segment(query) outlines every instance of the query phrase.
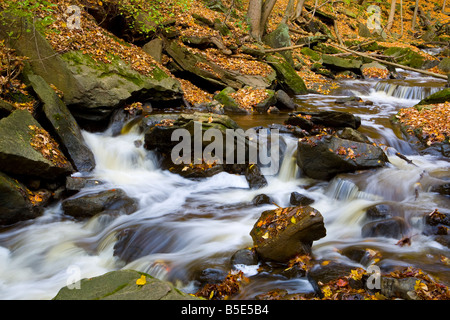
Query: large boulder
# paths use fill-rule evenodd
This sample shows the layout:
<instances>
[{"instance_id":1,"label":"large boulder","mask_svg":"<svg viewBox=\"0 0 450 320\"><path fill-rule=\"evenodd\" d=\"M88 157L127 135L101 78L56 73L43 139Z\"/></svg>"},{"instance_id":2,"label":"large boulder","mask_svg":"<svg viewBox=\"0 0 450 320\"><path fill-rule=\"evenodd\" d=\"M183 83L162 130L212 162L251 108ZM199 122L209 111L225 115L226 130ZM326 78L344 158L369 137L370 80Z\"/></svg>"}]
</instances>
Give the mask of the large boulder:
<instances>
[{"instance_id":1,"label":"large boulder","mask_svg":"<svg viewBox=\"0 0 450 320\"><path fill-rule=\"evenodd\" d=\"M25 186L16 180L0 172L0 225L9 225L20 221L37 218L42 212L38 207L34 206L31 200L31 193Z\"/></svg>"},{"instance_id":2,"label":"large boulder","mask_svg":"<svg viewBox=\"0 0 450 320\"><path fill-rule=\"evenodd\" d=\"M76 121L64 103L57 95L53 89L49 86L41 76L29 75L28 79L33 89L43 104L43 110L46 117L62 144L76 170L83 172L91 171L95 166L95 161L93 153L86 144Z\"/></svg>"},{"instance_id":3,"label":"large boulder","mask_svg":"<svg viewBox=\"0 0 450 320\"><path fill-rule=\"evenodd\" d=\"M130 99L143 101L147 100L158 101L163 101L181 99L182 95L182 90L179 81L167 74L155 64L150 74L144 75L133 69L129 64L118 58L113 58L110 63L98 62L88 55L78 51L71 51L61 55L61 57L66 63L66 65L82 89L82 96L78 99L67 101L71 111L76 117L94 121L103 119L110 115L114 109Z\"/></svg>"},{"instance_id":4,"label":"large boulder","mask_svg":"<svg viewBox=\"0 0 450 320\"><path fill-rule=\"evenodd\" d=\"M321 213L315 209L309 206L297 206L264 211L254 225L250 233L258 255L262 260L271 260L281 262L286 262L297 255L310 254L313 240L318 240L326 235L326 231Z\"/></svg>"},{"instance_id":5,"label":"large boulder","mask_svg":"<svg viewBox=\"0 0 450 320\"><path fill-rule=\"evenodd\" d=\"M404 47L390 47L383 51L383 55L391 56L396 59L396 63L414 68L421 69L424 65L426 61L425 57L419 53L414 51L410 48Z\"/></svg>"},{"instance_id":6,"label":"large boulder","mask_svg":"<svg viewBox=\"0 0 450 320\"><path fill-rule=\"evenodd\" d=\"M147 274L132 270L120 270L109 272L100 276L89 278L83 278L80 282L69 285L62 288L52 300L197 300L198 298L180 291L169 282L159 280Z\"/></svg>"},{"instance_id":7,"label":"large boulder","mask_svg":"<svg viewBox=\"0 0 450 320\"><path fill-rule=\"evenodd\" d=\"M9 116L0 120L0 136L2 137L0 141L0 170L9 174L32 176L52 180L69 174L74 171L72 166L63 154L54 140L41 126L28 111L22 110L16 110Z\"/></svg>"},{"instance_id":8,"label":"large boulder","mask_svg":"<svg viewBox=\"0 0 450 320\"><path fill-rule=\"evenodd\" d=\"M312 178L326 180L331 178L340 173L348 172L352 172L365 169L383 167L388 160L386 155L381 148L370 144L342 139L334 136L327 135L325 136L316 136L300 139L298 143L297 164L307 176Z\"/></svg>"},{"instance_id":9,"label":"large boulder","mask_svg":"<svg viewBox=\"0 0 450 320\"><path fill-rule=\"evenodd\" d=\"M8 18L0 20L0 39L6 39L9 46L16 50L17 54L30 58L25 69L25 74L30 71L37 75L42 76L48 84L52 84L63 92L63 101L73 113L75 117L90 120L100 120L109 116L114 109L129 99L156 100L168 100L181 99L182 95L181 85L177 80L167 74L155 64L152 72L146 76L137 72L126 62L116 57L112 58L111 64L94 60L89 54L78 51L69 51L62 54L58 54L44 36L30 23L23 19ZM116 41L111 35L111 42ZM147 54L142 51L143 55Z\"/></svg>"},{"instance_id":10,"label":"large boulder","mask_svg":"<svg viewBox=\"0 0 450 320\"><path fill-rule=\"evenodd\" d=\"M319 111L315 112L298 111L289 114L289 118L285 122L286 124L297 125L306 130L310 130L311 123L314 125L321 125L326 127L343 128L347 127L354 129L358 129L361 124L361 120L359 117L347 112L335 111Z\"/></svg>"}]
</instances>

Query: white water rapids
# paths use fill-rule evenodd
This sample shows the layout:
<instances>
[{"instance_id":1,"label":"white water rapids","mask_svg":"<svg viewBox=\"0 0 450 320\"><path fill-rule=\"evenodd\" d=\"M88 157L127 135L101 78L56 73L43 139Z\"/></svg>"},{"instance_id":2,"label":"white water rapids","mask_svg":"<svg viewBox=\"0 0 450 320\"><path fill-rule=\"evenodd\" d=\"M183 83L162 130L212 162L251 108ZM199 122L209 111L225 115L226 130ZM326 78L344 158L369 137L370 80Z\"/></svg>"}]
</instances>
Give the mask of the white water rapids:
<instances>
[{"instance_id":1,"label":"white water rapids","mask_svg":"<svg viewBox=\"0 0 450 320\"><path fill-rule=\"evenodd\" d=\"M63 286L76 277L84 278L96 276L118 269L135 269L175 283L181 290L194 291L193 273L209 267L227 269L228 260L235 251L253 245L249 232L263 210L275 208L275 205L254 206L251 202L254 196L263 193L268 195L280 206L289 206L289 196L294 190L314 199L312 206L321 212L324 217L327 236L313 243L313 254L318 259L331 259L360 266L337 251L347 247L366 246L383 252L380 265L414 265L439 274L448 273L450 267L438 263L441 255L449 256L449 250L421 233L421 216L438 208L442 212L449 212L448 199L427 191L434 179L449 178L450 163L429 155L419 155L404 141L397 136L387 120L401 107L414 105L418 101L391 97L373 90L361 94L361 98L371 100L375 104L348 110L362 117L362 130L376 142L385 144L390 163L385 168L340 176L329 182L316 181L301 176L295 162L296 138L284 137L287 145L279 174L267 177L269 185L261 190L250 190L244 176L223 173L201 180L189 180L160 169L155 154L135 145L135 141L144 138L132 129L128 134L112 137L108 131L101 133L83 132L87 143L94 152L97 165L92 177L105 183L81 193L114 188L120 188L139 202L139 208L135 213L114 217L105 215L82 221L77 221L64 216L59 203L48 209L43 216L0 231L0 299L52 299ZM410 222L415 235L410 246L396 246L398 239L386 238L361 238L366 208L381 202L396 203L401 209L399 214ZM258 274L257 268L242 268L250 278L250 283L238 298L251 299L257 294L277 288L284 288L291 292L303 292L312 290L307 280L299 279L287 279L278 275ZM331 103L336 97L308 95L301 101L311 107L338 110L342 108ZM134 231L133 241L122 249L127 262L114 256L114 246L122 233ZM396 150L406 154L416 166L407 163L395 155ZM419 179L422 187L417 199L415 192Z\"/></svg>"}]
</instances>

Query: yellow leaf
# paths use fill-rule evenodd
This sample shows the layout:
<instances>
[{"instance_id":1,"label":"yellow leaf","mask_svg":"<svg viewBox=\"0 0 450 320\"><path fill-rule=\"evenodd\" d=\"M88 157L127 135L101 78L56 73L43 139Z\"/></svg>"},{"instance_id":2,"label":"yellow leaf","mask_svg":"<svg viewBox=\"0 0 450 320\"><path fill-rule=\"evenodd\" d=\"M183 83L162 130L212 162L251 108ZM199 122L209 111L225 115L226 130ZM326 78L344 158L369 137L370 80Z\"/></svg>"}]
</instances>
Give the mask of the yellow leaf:
<instances>
[{"instance_id":1,"label":"yellow leaf","mask_svg":"<svg viewBox=\"0 0 450 320\"><path fill-rule=\"evenodd\" d=\"M211 291L211 293L209 297L209 299L212 299L214 295L214 291L215 290Z\"/></svg>"},{"instance_id":2,"label":"yellow leaf","mask_svg":"<svg viewBox=\"0 0 450 320\"><path fill-rule=\"evenodd\" d=\"M146 284L146 277L145 275L141 275L141 277L140 278L136 280L136 285L142 286Z\"/></svg>"},{"instance_id":3,"label":"yellow leaf","mask_svg":"<svg viewBox=\"0 0 450 320\"><path fill-rule=\"evenodd\" d=\"M261 237L264 239L268 239L269 235L269 233L267 232Z\"/></svg>"},{"instance_id":4,"label":"yellow leaf","mask_svg":"<svg viewBox=\"0 0 450 320\"><path fill-rule=\"evenodd\" d=\"M419 280L416 280L414 288L416 290L414 291L423 290L427 291L428 289L427 285Z\"/></svg>"},{"instance_id":5,"label":"yellow leaf","mask_svg":"<svg viewBox=\"0 0 450 320\"><path fill-rule=\"evenodd\" d=\"M323 266L324 266L328 265L330 261L326 260L327 261L324 261L320 264Z\"/></svg>"},{"instance_id":6,"label":"yellow leaf","mask_svg":"<svg viewBox=\"0 0 450 320\"><path fill-rule=\"evenodd\" d=\"M291 221L294 225L296 222L296 220L294 216L291 218Z\"/></svg>"}]
</instances>

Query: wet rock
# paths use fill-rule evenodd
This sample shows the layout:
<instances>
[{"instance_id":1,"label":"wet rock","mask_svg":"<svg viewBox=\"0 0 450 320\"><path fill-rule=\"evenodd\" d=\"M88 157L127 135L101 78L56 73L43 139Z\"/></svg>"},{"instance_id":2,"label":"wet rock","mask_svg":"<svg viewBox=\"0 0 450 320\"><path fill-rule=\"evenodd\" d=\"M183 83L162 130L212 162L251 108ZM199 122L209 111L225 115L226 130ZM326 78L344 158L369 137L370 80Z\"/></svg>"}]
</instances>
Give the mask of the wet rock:
<instances>
[{"instance_id":1,"label":"wet rock","mask_svg":"<svg viewBox=\"0 0 450 320\"><path fill-rule=\"evenodd\" d=\"M232 267L234 267L237 265L257 265L258 263L258 259L257 255L255 251L251 249L241 249L234 253L230 260Z\"/></svg>"},{"instance_id":2,"label":"wet rock","mask_svg":"<svg viewBox=\"0 0 450 320\"><path fill-rule=\"evenodd\" d=\"M450 101L450 88L446 88L444 89L439 91L428 96L424 99L421 100L418 104L418 106L428 105L435 104L443 103L449 101Z\"/></svg>"},{"instance_id":3,"label":"wet rock","mask_svg":"<svg viewBox=\"0 0 450 320\"><path fill-rule=\"evenodd\" d=\"M116 271L112 271L96 277L82 279L79 283L72 284L74 285L63 287L52 300L197 300L197 298L181 291L175 287L169 282L159 280L147 274L132 270L120 270ZM135 283L143 274L145 277L145 284L141 285Z\"/></svg>"},{"instance_id":4,"label":"wet rock","mask_svg":"<svg viewBox=\"0 0 450 320\"><path fill-rule=\"evenodd\" d=\"M257 206L265 204L271 204L272 202L271 198L265 194L259 194L252 199L252 203Z\"/></svg>"},{"instance_id":5,"label":"wet rock","mask_svg":"<svg viewBox=\"0 0 450 320\"><path fill-rule=\"evenodd\" d=\"M423 233L427 235L437 235L444 236L449 234L450 220L450 213L440 213L437 209L432 212L428 214L424 215L424 226Z\"/></svg>"},{"instance_id":6,"label":"wet rock","mask_svg":"<svg viewBox=\"0 0 450 320\"><path fill-rule=\"evenodd\" d=\"M100 192L74 196L67 199L62 202L62 208L65 214L78 218L84 218L93 216L109 210L114 211L118 211L126 214L130 214L137 210L137 201L127 196L123 190L119 189L110 189L112 190L100 191Z\"/></svg>"},{"instance_id":7,"label":"wet rock","mask_svg":"<svg viewBox=\"0 0 450 320\"><path fill-rule=\"evenodd\" d=\"M102 184L104 183L99 180L92 179L88 178L67 176L69 177L66 177L66 182L65 187L67 191L71 193L75 193L80 191L85 188L94 187Z\"/></svg>"},{"instance_id":8,"label":"wet rock","mask_svg":"<svg viewBox=\"0 0 450 320\"><path fill-rule=\"evenodd\" d=\"M305 206L314 203L314 200L308 197L297 192L292 192L290 198L290 204L294 206Z\"/></svg>"},{"instance_id":9,"label":"wet rock","mask_svg":"<svg viewBox=\"0 0 450 320\"><path fill-rule=\"evenodd\" d=\"M234 93L237 91L231 87L227 87L214 96L214 99L222 104L224 109L225 113L245 113L243 114L249 113L247 109L242 108L238 103L230 94Z\"/></svg>"},{"instance_id":10,"label":"wet rock","mask_svg":"<svg viewBox=\"0 0 450 320\"><path fill-rule=\"evenodd\" d=\"M370 222L364 225L361 232L362 237L386 237L390 238L401 239L406 233L408 226L404 219L400 217L395 217L387 219Z\"/></svg>"},{"instance_id":11,"label":"wet rock","mask_svg":"<svg viewBox=\"0 0 450 320\"><path fill-rule=\"evenodd\" d=\"M326 127L330 127L341 128L348 127L356 129L361 125L361 119L353 114L347 112L333 111L329 111L307 112L299 111L290 114L290 118L294 118L298 115L305 117L307 117L309 121L316 125L322 125ZM292 122L288 124L293 124ZM306 130L306 128L302 128Z\"/></svg>"},{"instance_id":12,"label":"wet rock","mask_svg":"<svg viewBox=\"0 0 450 320\"><path fill-rule=\"evenodd\" d=\"M260 169L258 165L254 164L250 164L247 168L245 172L245 176L251 190L252 189L259 189L264 187L268 185L267 181L263 174L262 174Z\"/></svg>"},{"instance_id":13,"label":"wet rock","mask_svg":"<svg viewBox=\"0 0 450 320\"><path fill-rule=\"evenodd\" d=\"M295 110L297 105L293 100L285 91L281 90L277 90L275 93L275 95L277 102L276 104L279 109L284 110Z\"/></svg>"},{"instance_id":14,"label":"wet rock","mask_svg":"<svg viewBox=\"0 0 450 320\"><path fill-rule=\"evenodd\" d=\"M316 179L326 180L330 179L339 173L350 172L384 166L388 159L382 149L371 144L361 143L343 139L327 135L329 136L317 136L300 139L298 143L297 164L307 176Z\"/></svg>"},{"instance_id":15,"label":"wet rock","mask_svg":"<svg viewBox=\"0 0 450 320\"><path fill-rule=\"evenodd\" d=\"M448 235L438 235L434 236L434 240L442 245L447 247L450 248L450 234L446 234Z\"/></svg>"},{"instance_id":16,"label":"wet rock","mask_svg":"<svg viewBox=\"0 0 450 320\"><path fill-rule=\"evenodd\" d=\"M30 219L34 219L42 214L42 210L38 207L34 206L30 199L30 193L26 186L14 179L0 172L0 225L10 225L22 221Z\"/></svg>"},{"instance_id":17,"label":"wet rock","mask_svg":"<svg viewBox=\"0 0 450 320\"><path fill-rule=\"evenodd\" d=\"M7 117L0 120L0 170L6 173L36 177L47 179L57 179L73 172L73 168L70 163L64 156L61 150L55 148L55 152L59 155L58 159L48 148L46 144L52 141L50 136L27 110L16 110ZM40 139L38 144L32 139ZM33 128L40 130L37 134ZM32 143L37 146L32 147Z\"/></svg>"},{"instance_id":18,"label":"wet rock","mask_svg":"<svg viewBox=\"0 0 450 320\"><path fill-rule=\"evenodd\" d=\"M365 135L358 131L352 128L348 127L347 127L336 132L336 134L339 138L358 142L365 143L371 143L370 139Z\"/></svg>"},{"instance_id":19,"label":"wet rock","mask_svg":"<svg viewBox=\"0 0 450 320\"><path fill-rule=\"evenodd\" d=\"M350 265L334 261L330 261L324 264L322 261L318 261L309 271L309 276L317 282L327 283L328 282L348 275L355 267Z\"/></svg>"},{"instance_id":20,"label":"wet rock","mask_svg":"<svg viewBox=\"0 0 450 320\"><path fill-rule=\"evenodd\" d=\"M298 207L279 208L277 209L264 211L253 227L250 233L258 255L262 260L271 260L281 262L285 262L296 255L303 254L310 254L312 242L325 236L326 232L323 221L323 218L319 211L309 206L300 206Z\"/></svg>"},{"instance_id":21,"label":"wet rock","mask_svg":"<svg viewBox=\"0 0 450 320\"><path fill-rule=\"evenodd\" d=\"M199 282L201 287L205 285L206 284L218 284L222 282L226 277L227 276L227 272L221 269L213 268L207 268L203 270L195 277Z\"/></svg>"},{"instance_id":22,"label":"wet rock","mask_svg":"<svg viewBox=\"0 0 450 320\"><path fill-rule=\"evenodd\" d=\"M377 204L366 209L366 217L370 220L377 220L384 219L392 217L392 209L389 205L383 204Z\"/></svg>"}]
</instances>

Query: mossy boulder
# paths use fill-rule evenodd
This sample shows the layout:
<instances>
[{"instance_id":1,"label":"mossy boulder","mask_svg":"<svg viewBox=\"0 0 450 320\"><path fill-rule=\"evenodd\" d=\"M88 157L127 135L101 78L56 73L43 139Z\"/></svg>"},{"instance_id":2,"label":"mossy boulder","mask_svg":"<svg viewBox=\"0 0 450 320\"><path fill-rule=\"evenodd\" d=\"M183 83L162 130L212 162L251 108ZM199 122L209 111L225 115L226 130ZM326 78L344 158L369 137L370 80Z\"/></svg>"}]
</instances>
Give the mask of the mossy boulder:
<instances>
[{"instance_id":1,"label":"mossy boulder","mask_svg":"<svg viewBox=\"0 0 450 320\"><path fill-rule=\"evenodd\" d=\"M74 284L74 288L67 286L62 288L52 300L197 300L198 298L180 291L173 284L155 278L147 274L132 270L119 270L117 271L112 271L100 276L82 279L78 284ZM145 284L141 285L135 283L141 276L145 276Z\"/></svg>"},{"instance_id":2,"label":"mossy boulder","mask_svg":"<svg viewBox=\"0 0 450 320\"><path fill-rule=\"evenodd\" d=\"M450 58L446 57L447 58L444 58L439 62L438 67L440 70L446 73L450 73Z\"/></svg>"},{"instance_id":3,"label":"mossy boulder","mask_svg":"<svg viewBox=\"0 0 450 320\"><path fill-rule=\"evenodd\" d=\"M273 54L266 57L266 61L275 69L277 76L277 80L282 89L287 93L293 95L302 95L308 92L305 84L302 78L298 75L296 71L284 58L284 57L278 54Z\"/></svg>"},{"instance_id":4,"label":"mossy boulder","mask_svg":"<svg viewBox=\"0 0 450 320\"><path fill-rule=\"evenodd\" d=\"M231 94L236 92L236 90L230 87L226 87L217 94L214 97L214 99L222 104L225 112L228 113L248 113L248 111L240 107L240 106L236 100L229 94Z\"/></svg>"},{"instance_id":5,"label":"mossy boulder","mask_svg":"<svg viewBox=\"0 0 450 320\"><path fill-rule=\"evenodd\" d=\"M444 89L439 91L433 94L432 94L419 102L416 106L417 107L418 106L434 104L442 103L450 101L450 88L446 88Z\"/></svg>"},{"instance_id":6,"label":"mossy boulder","mask_svg":"<svg viewBox=\"0 0 450 320\"><path fill-rule=\"evenodd\" d=\"M124 103L131 98L135 100L142 100L163 101L181 99L182 95L182 90L179 81L167 74L155 64L150 74L144 75L131 68L131 66L122 60L116 57L112 57L111 63L104 63L96 61L88 55L80 51L70 51L60 56L66 62L67 66L82 89L83 93L83 97L77 100L71 102L69 107L72 113L77 117L89 120L100 120L109 116L116 107Z\"/></svg>"},{"instance_id":7,"label":"mossy boulder","mask_svg":"<svg viewBox=\"0 0 450 320\"><path fill-rule=\"evenodd\" d=\"M292 45L288 25L284 23L280 23L276 29L270 33L264 36L263 41L272 48L279 48L288 47ZM280 53L293 67L294 64L291 50L287 50Z\"/></svg>"},{"instance_id":8,"label":"mossy boulder","mask_svg":"<svg viewBox=\"0 0 450 320\"><path fill-rule=\"evenodd\" d=\"M307 47L305 47L301 49L301 53L309 57L314 61L319 61L321 58L321 54Z\"/></svg>"},{"instance_id":9,"label":"mossy boulder","mask_svg":"<svg viewBox=\"0 0 450 320\"><path fill-rule=\"evenodd\" d=\"M334 71L342 71L349 70L358 73L360 73L360 69L362 65L362 62L358 59L351 59L341 58L336 56L332 56L327 54L323 54L322 57L322 64L328 68Z\"/></svg>"},{"instance_id":10,"label":"mossy boulder","mask_svg":"<svg viewBox=\"0 0 450 320\"><path fill-rule=\"evenodd\" d=\"M425 57L409 48L397 47L390 47L383 51L384 55L391 56L396 59L396 63L414 68L421 69L424 65L426 61Z\"/></svg>"},{"instance_id":11,"label":"mossy boulder","mask_svg":"<svg viewBox=\"0 0 450 320\"><path fill-rule=\"evenodd\" d=\"M32 176L52 180L69 174L75 171L69 161L64 157L61 151L57 148L50 150L47 145L52 139L47 133L28 111L22 110L16 110L9 116L0 120L0 159L0 169L4 172L17 175ZM39 144L34 142L34 138L38 139ZM53 157L57 154L60 158Z\"/></svg>"}]
</instances>

